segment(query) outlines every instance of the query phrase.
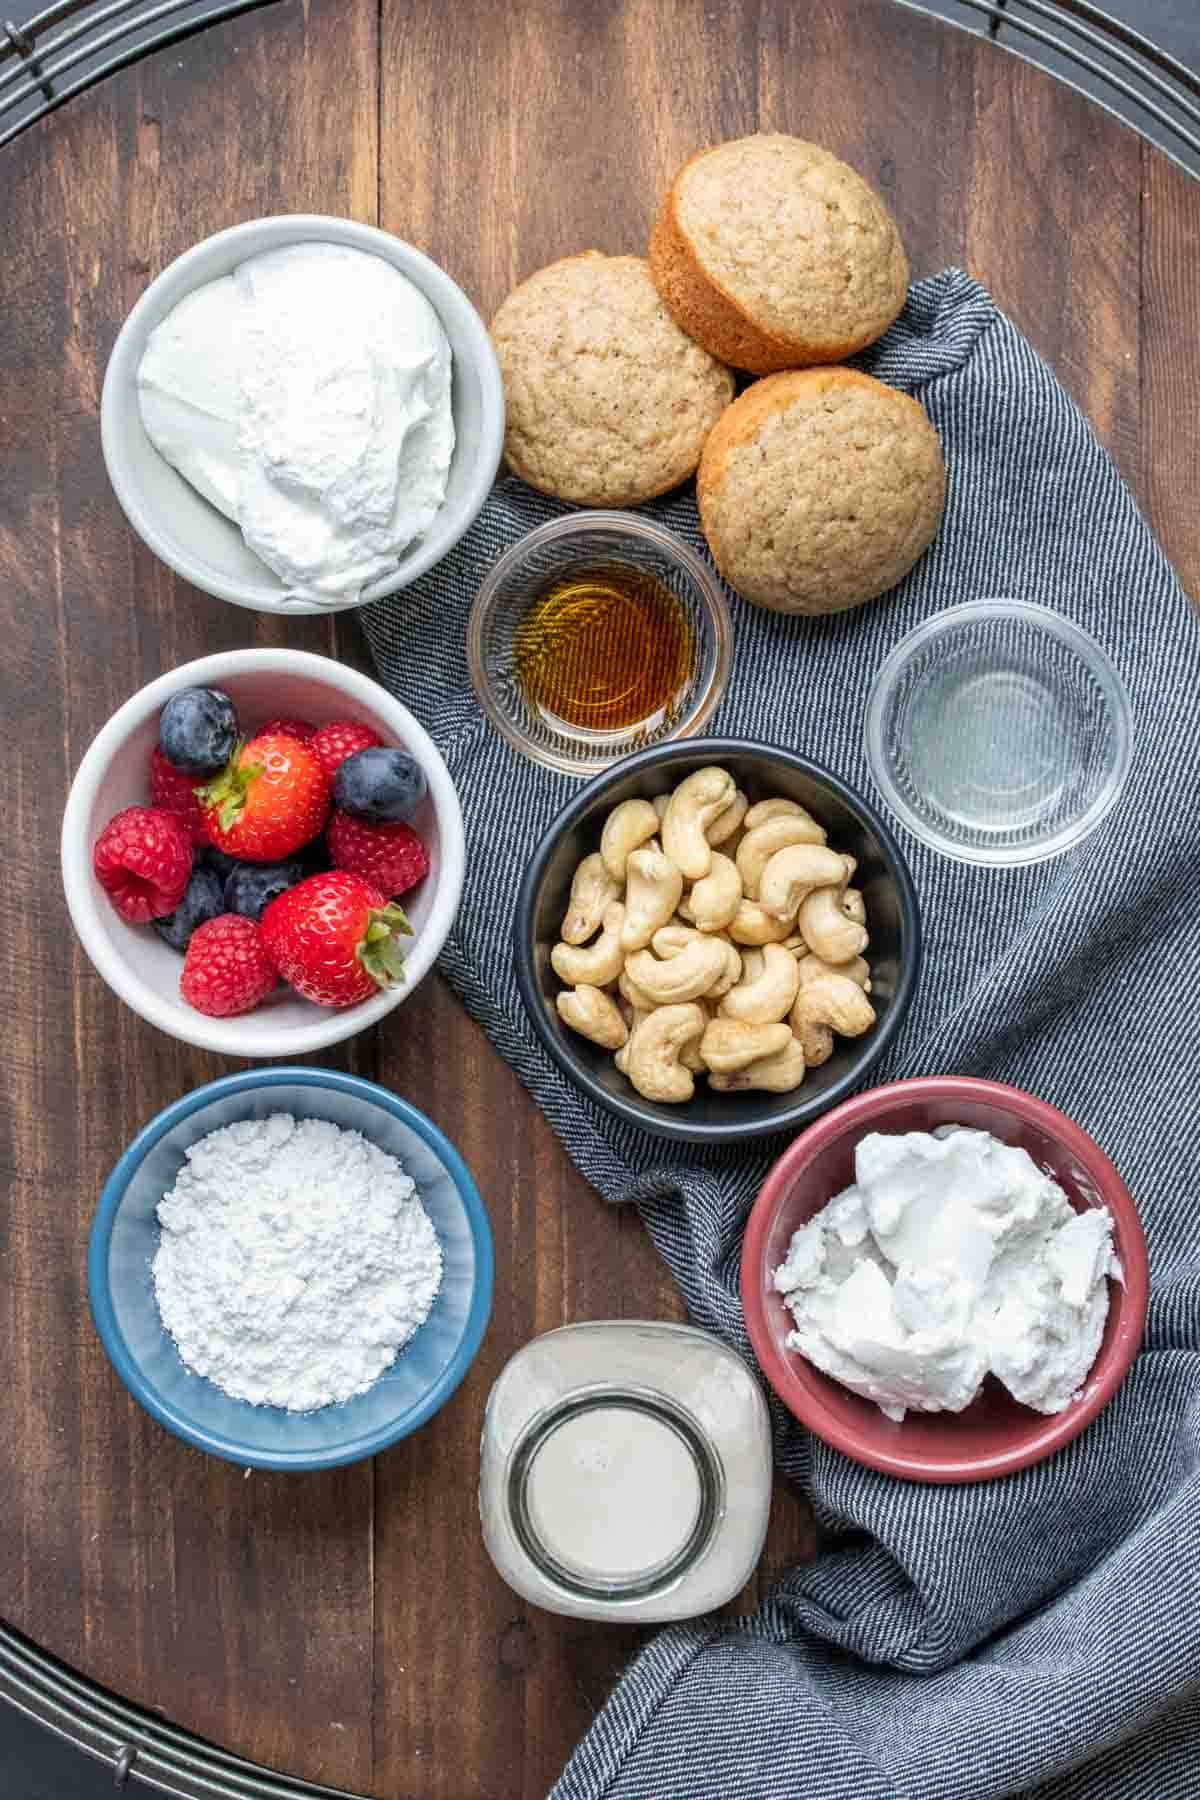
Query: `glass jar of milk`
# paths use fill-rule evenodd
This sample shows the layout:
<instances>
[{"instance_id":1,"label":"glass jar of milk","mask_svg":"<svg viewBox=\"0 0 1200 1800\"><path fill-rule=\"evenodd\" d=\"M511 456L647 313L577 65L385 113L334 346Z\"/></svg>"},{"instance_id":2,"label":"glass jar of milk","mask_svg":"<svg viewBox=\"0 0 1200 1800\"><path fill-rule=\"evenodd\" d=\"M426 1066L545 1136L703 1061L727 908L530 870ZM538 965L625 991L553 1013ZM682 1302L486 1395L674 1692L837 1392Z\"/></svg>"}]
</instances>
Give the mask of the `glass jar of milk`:
<instances>
[{"instance_id":1,"label":"glass jar of milk","mask_svg":"<svg viewBox=\"0 0 1200 1800\"><path fill-rule=\"evenodd\" d=\"M723 1604L741 1589L757 1565L767 1528L772 1472L769 1417L759 1386L739 1357L701 1330L662 1322L610 1321L568 1326L536 1338L511 1357L490 1394L483 1431L479 1506L486 1545L500 1574L519 1594L548 1611L586 1618L655 1621L692 1617Z\"/></svg>"}]
</instances>

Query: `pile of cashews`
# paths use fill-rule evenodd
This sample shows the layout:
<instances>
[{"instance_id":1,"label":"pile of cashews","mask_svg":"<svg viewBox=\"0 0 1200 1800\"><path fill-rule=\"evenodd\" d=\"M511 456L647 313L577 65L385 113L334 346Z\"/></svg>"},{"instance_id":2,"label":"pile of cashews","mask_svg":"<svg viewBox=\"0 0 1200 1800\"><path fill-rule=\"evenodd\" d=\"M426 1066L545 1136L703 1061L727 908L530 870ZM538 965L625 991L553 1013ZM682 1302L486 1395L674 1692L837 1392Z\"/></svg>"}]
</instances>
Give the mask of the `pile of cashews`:
<instances>
[{"instance_id":1,"label":"pile of cashews","mask_svg":"<svg viewBox=\"0 0 1200 1800\"><path fill-rule=\"evenodd\" d=\"M692 772L670 795L624 800L606 817L598 850L578 864L551 965L565 986L555 1004L567 1027L614 1053L616 1065L641 1095L654 1102L683 1103L693 1098L697 1076L718 1091L790 1092L833 1053L833 1034L856 1038L874 1026L863 894L851 886L856 861L828 847L824 829L802 806L784 797L767 798L751 805L727 770L712 765Z\"/></svg>"}]
</instances>

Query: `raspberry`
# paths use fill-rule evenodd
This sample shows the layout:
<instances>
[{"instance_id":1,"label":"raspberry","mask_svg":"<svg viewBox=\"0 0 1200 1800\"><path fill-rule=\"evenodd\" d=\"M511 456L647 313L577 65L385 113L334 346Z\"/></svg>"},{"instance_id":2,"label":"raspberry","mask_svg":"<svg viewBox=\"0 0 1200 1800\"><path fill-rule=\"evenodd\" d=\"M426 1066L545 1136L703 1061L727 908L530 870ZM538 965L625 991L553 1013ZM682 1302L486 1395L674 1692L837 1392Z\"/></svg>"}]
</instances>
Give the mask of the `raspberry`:
<instances>
[{"instance_id":1,"label":"raspberry","mask_svg":"<svg viewBox=\"0 0 1200 1800\"><path fill-rule=\"evenodd\" d=\"M390 899L408 892L428 873L430 865L428 853L422 841L409 825L404 822L373 824L336 810L326 832L333 865L359 875L370 882Z\"/></svg>"},{"instance_id":2,"label":"raspberry","mask_svg":"<svg viewBox=\"0 0 1200 1800\"><path fill-rule=\"evenodd\" d=\"M331 781L341 762L349 756L363 749L382 745L382 738L371 728L353 721L337 720L318 728L311 742L311 747Z\"/></svg>"},{"instance_id":3,"label":"raspberry","mask_svg":"<svg viewBox=\"0 0 1200 1800\"><path fill-rule=\"evenodd\" d=\"M296 738L307 744L311 743L316 734L317 728L310 722L295 718L283 717L273 719L258 729L255 736L265 736L278 733Z\"/></svg>"},{"instance_id":4,"label":"raspberry","mask_svg":"<svg viewBox=\"0 0 1200 1800\"><path fill-rule=\"evenodd\" d=\"M210 840L195 791L199 781L196 776L184 773L168 761L156 745L151 755L150 788L152 805L177 817L188 832L194 847L207 846Z\"/></svg>"},{"instance_id":5,"label":"raspberry","mask_svg":"<svg viewBox=\"0 0 1200 1800\"><path fill-rule=\"evenodd\" d=\"M185 894L192 867L192 848L187 829L173 813L159 808L131 806L118 813L98 836L93 851L93 869L119 916L134 924L173 913Z\"/></svg>"},{"instance_id":6,"label":"raspberry","mask_svg":"<svg viewBox=\"0 0 1200 1800\"><path fill-rule=\"evenodd\" d=\"M242 916L225 913L197 927L190 937L179 985L184 999L197 1010L211 1017L229 1017L253 1010L277 986L277 971L267 955L257 923Z\"/></svg>"}]
</instances>

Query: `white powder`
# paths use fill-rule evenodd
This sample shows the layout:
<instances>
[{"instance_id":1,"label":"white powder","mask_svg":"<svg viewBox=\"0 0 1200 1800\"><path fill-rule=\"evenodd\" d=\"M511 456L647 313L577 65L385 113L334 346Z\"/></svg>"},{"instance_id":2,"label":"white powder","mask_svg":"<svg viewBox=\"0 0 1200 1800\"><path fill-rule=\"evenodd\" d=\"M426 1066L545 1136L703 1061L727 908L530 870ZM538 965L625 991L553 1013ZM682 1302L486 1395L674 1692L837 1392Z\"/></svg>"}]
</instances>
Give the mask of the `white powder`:
<instances>
[{"instance_id":1,"label":"white powder","mask_svg":"<svg viewBox=\"0 0 1200 1800\"><path fill-rule=\"evenodd\" d=\"M887 1416L900 1421L907 1410L960 1411L972 1402L989 1372L999 1378L1016 1400L1048 1415L1064 1410L1080 1390L1099 1348L1109 1307L1107 1277L1122 1278L1111 1244L1112 1216L1102 1206L1077 1215L1063 1190L1021 1148L1005 1145L986 1132L945 1126L935 1133L869 1134L856 1146L855 1182L797 1232L773 1280L797 1323L787 1342L832 1377L875 1402Z\"/></svg>"},{"instance_id":2,"label":"white powder","mask_svg":"<svg viewBox=\"0 0 1200 1800\"><path fill-rule=\"evenodd\" d=\"M216 1130L192 1145L174 1186L157 1207L162 1237L152 1268L160 1314L186 1365L236 1398L300 1412L359 1395L375 1381L429 1314L441 1282L442 1258L434 1229L400 1163L354 1131L281 1113Z\"/></svg>"}]
</instances>

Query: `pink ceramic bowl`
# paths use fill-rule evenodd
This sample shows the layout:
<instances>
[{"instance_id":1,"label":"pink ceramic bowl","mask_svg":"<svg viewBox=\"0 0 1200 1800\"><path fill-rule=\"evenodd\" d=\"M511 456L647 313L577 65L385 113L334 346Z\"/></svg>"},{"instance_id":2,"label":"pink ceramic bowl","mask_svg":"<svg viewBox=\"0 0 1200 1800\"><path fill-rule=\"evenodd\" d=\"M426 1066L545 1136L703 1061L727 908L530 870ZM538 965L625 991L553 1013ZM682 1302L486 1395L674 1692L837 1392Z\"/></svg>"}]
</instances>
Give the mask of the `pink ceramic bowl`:
<instances>
[{"instance_id":1,"label":"pink ceramic bowl","mask_svg":"<svg viewBox=\"0 0 1200 1800\"><path fill-rule=\"evenodd\" d=\"M1055 1108L1020 1090L1002 1084L962 1077L936 1077L900 1082L862 1094L836 1108L798 1138L777 1161L760 1191L747 1224L741 1266L741 1290L747 1326L759 1363L776 1393L806 1428L851 1458L880 1471L918 1481L944 1483L986 1480L1029 1466L1056 1452L1086 1428L1112 1397L1128 1371L1141 1342L1148 1297L1148 1264L1144 1235L1131 1197L1113 1164L1085 1132ZM998 1383L990 1380L977 1400L963 1414L908 1414L902 1423L891 1422L871 1403L835 1382L786 1345L791 1320L771 1280L796 1230L853 1180L854 1146L869 1132L925 1131L950 1123L983 1129L1007 1143L1019 1145L1064 1188L1076 1210L1104 1203L1114 1218L1114 1242L1125 1273L1124 1284L1110 1283L1110 1308L1102 1344L1081 1398L1060 1415L1043 1416L1013 1401Z\"/></svg>"}]
</instances>

